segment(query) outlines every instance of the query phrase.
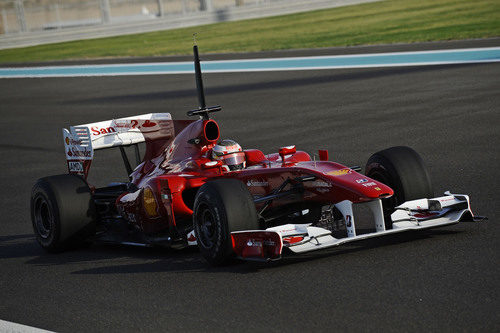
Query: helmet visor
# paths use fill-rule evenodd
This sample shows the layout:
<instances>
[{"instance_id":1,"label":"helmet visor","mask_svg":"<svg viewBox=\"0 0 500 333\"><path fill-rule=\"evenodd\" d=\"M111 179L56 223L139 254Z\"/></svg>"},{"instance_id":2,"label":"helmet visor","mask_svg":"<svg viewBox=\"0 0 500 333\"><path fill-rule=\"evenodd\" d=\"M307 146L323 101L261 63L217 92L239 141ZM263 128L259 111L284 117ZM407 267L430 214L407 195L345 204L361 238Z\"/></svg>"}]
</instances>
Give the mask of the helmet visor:
<instances>
[{"instance_id":1,"label":"helmet visor","mask_svg":"<svg viewBox=\"0 0 500 333\"><path fill-rule=\"evenodd\" d=\"M243 152L235 152L237 153L232 153L224 155L221 156L223 160L224 164L229 165L227 166L237 165L241 164L245 162L245 153Z\"/></svg>"}]
</instances>

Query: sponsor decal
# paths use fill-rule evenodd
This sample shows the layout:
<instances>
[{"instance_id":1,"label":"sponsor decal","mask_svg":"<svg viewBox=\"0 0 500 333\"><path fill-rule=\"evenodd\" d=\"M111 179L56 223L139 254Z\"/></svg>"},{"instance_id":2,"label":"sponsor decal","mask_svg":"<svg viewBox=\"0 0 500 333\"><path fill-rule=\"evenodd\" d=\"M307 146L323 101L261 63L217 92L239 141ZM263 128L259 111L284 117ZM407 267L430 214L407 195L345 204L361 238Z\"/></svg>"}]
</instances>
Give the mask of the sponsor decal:
<instances>
[{"instance_id":1,"label":"sponsor decal","mask_svg":"<svg viewBox=\"0 0 500 333\"><path fill-rule=\"evenodd\" d=\"M91 150L90 150L86 147L75 147L73 146L68 149L67 154L69 157L84 158L91 158Z\"/></svg>"},{"instance_id":2,"label":"sponsor decal","mask_svg":"<svg viewBox=\"0 0 500 333\"><path fill-rule=\"evenodd\" d=\"M262 246L262 242L256 241L252 239L253 240L248 240L248 242L246 244L247 246L252 247L252 246L255 247L260 247Z\"/></svg>"},{"instance_id":3,"label":"sponsor decal","mask_svg":"<svg viewBox=\"0 0 500 333\"><path fill-rule=\"evenodd\" d=\"M373 188L378 191L381 191L381 188L377 187Z\"/></svg>"},{"instance_id":4,"label":"sponsor decal","mask_svg":"<svg viewBox=\"0 0 500 333\"><path fill-rule=\"evenodd\" d=\"M131 128L132 127L132 123L129 121L121 121L115 120L114 125L117 129L125 129L127 130ZM109 128L116 129L112 127L111 127ZM99 130L96 131L100 132Z\"/></svg>"},{"instance_id":5,"label":"sponsor decal","mask_svg":"<svg viewBox=\"0 0 500 333\"><path fill-rule=\"evenodd\" d=\"M376 186L378 184L374 182L368 182L370 183L366 183L362 184L363 186L368 187Z\"/></svg>"},{"instance_id":6,"label":"sponsor decal","mask_svg":"<svg viewBox=\"0 0 500 333\"><path fill-rule=\"evenodd\" d=\"M246 244L246 246L251 247L262 247L263 245L266 246L275 246L276 244L276 243L270 240L267 240L261 241L253 239L249 239Z\"/></svg>"},{"instance_id":7,"label":"sponsor decal","mask_svg":"<svg viewBox=\"0 0 500 333\"><path fill-rule=\"evenodd\" d=\"M145 120L142 125L142 127L153 127L157 125L156 123L149 120Z\"/></svg>"},{"instance_id":8,"label":"sponsor decal","mask_svg":"<svg viewBox=\"0 0 500 333\"><path fill-rule=\"evenodd\" d=\"M82 144L82 140L76 140L72 138L68 137L66 137L65 140L66 145L80 145Z\"/></svg>"},{"instance_id":9,"label":"sponsor decal","mask_svg":"<svg viewBox=\"0 0 500 333\"><path fill-rule=\"evenodd\" d=\"M303 236L288 236L290 237L285 237L282 239L284 243L291 244L297 243L305 239L304 238Z\"/></svg>"},{"instance_id":10,"label":"sponsor decal","mask_svg":"<svg viewBox=\"0 0 500 333\"><path fill-rule=\"evenodd\" d=\"M126 119L122 120L118 119L113 121L113 126L103 128L99 128L95 127L95 132L93 132L94 135L107 134L115 132L116 130L120 130L125 129L125 130L145 128L149 128L157 126L157 123L149 120L145 120L140 124L138 120L134 120ZM94 127L90 129L94 130Z\"/></svg>"},{"instance_id":11,"label":"sponsor decal","mask_svg":"<svg viewBox=\"0 0 500 333\"><path fill-rule=\"evenodd\" d=\"M95 127L91 127L92 135L95 136L103 135L105 134L116 133L116 129L113 127L112 126L103 128Z\"/></svg>"},{"instance_id":12,"label":"sponsor decal","mask_svg":"<svg viewBox=\"0 0 500 333\"><path fill-rule=\"evenodd\" d=\"M343 176L352 173L352 170L347 168L346 169L342 169L328 172L327 175L338 176Z\"/></svg>"},{"instance_id":13,"label":"sponsor decal","mask_svg":"<svg viewBox=\"0 0 500 333\"><path fill-rule=\"evenodd\" d=\"M312 187L325 188L329 188L333 186L331 184L321 180L317 180L315 181L307 184L310 185Z\"/></svg>"},{"instance_id":14,"label":"sponsor decal","mask_svg":"<svg viewBox=\"0 0 500 333\"><path fill-rule=\"evenodd\" d=\"M83 163L81 162L68 162L68 167L70 172L83 173L84 171L83 167Z\"/></svg>"},{"instance_id":15,"label":"sponsor decal","mask_svg":"<svg viewBox=\"0 0 500 333\"><path fill-rule=\"evenodd\" d=\"M124 132L132 130L138 130L142 128L150 130L154 130L154 126L158 126L158 122L147 120L125 119L116 119L111 121L107 121L90 127L90 131L93 137L97 137L115 133L120 132Z\"/></svg>"},{"instance_id":16,"label":"sponsor decal","mask_svg":"<svg viewBox=\"0 0 500 333\"><path fill-rule=\"evenodd\" d=\"M368 182L368 180L366 179L357 179L356 182L357 183L359 184Z\"/></svg>"},{"instance_id":17,"label":"sponsor decal","mask_svg":"<svg viewBox=\"0 0 500 333\"><path fill-rule=\"evenodd\" d=\"M250 187L251 186L269 186L269 183L266 181L249 180L248 180L246 185Z\"/></svg>"},{"instance_id":18,"label":"sponsor decal","mask_svg":"<svg viewBox=\"0 0 500 333\"><path fill-rule=\"evenodd\" d=\"M350 215L346 215L346 219L345 217L346 223L346 227L351 227L352 225L352 219Z\"/></svg>"}]
</instances>

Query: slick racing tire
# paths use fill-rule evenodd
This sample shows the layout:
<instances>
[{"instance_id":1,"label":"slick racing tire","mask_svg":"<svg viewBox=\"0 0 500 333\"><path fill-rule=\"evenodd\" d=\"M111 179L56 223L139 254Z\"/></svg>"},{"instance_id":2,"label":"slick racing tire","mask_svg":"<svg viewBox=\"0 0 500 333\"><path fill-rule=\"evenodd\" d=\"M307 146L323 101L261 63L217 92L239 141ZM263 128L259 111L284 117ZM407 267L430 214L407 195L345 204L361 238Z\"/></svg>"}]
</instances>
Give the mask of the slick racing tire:
<instances>
[{"instance_id":1,"label":"slick racing tire","mask_svg":"<svg viewBox=\"0 0 500 333\"><path fill-rule=\"evenodd\" d=\"M365 174L369 177L390 186L394 191L394 195L390 198L382 200L383 204L386 229L392 229L392 221L390 217L395 207L407 201L424 198L430 198L434 197L433 191L430 178L424 163L419 154L409 147L401 146L396 146L380 151L372 155L368 160L366 165Z\"/></svg>"},{"instance_id":2,"label":"slick racing tire","mask_svg":"<svg viewBox=\"0 0 500 333\"><path fill-rule=\"evenodd\" d=\"M229 264L234 261L235 256L233 252L232 245L231 232L245 230L255 230L260 229L256 209L253 199L246 186L240 181L232 179L221 179L205 183L197 192L194 205L193 218L193 226L197 240L198 246L203 257L212 265L217 266Z\"/></svg>"},{"instance_id":3,"label":"slick racing tire","mask_svg":"<svg viewBox=\"0 0 500 333\"><path fill-rule=\"evenodd\" d=\"M89 238L95 234L96 210L88 184L80 176L66 174L40 178L33 187L31 197L31 216L33 227L37 241L43 248L51 252L57 252L77 247L84 244Z\"/></svg>"}]
</instances>

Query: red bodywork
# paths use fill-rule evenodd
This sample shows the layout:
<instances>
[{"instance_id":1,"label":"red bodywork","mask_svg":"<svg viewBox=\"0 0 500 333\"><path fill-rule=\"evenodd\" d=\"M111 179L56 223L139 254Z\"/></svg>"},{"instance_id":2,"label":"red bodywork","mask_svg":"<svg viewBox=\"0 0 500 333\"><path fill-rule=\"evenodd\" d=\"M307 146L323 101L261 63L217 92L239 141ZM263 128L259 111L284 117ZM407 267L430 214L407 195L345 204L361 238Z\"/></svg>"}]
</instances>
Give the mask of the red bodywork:
<instances>
[{"instance_id":1,"label":"red bodywork","mask_svg":"<svg viewBox=\"0 0 500 333\"><path fill-rule=\"evenodd\" d=\"M295 151L294 146L282 148L278 153L264 155L261 151L254 149L245 150L246 166L244 170L227 172L217 163L205 164L212 161L209 157L212 148L219 139L219 129L216 121L200 119L195 121L165 121L161 124L161 130L152 135L144 135L146 139L146 151L143 162L131 173L131 182L137 186L138 191L125 193L118 198L116 204L121 215L131 223L136 224L146 235L171 230L187 230L191 224L192 209L197 189L206 182L218 178L235 178L246 184L251 194L256 198L270 194L286 180L306 176L314 176L315 180L303 183L304 191L299 195L293 195L274 200L269 207L283 206L300 202L322 203L327 204L348 200L354 203L368 201L393 195L393 190L387 186L338 163L327 161L328 153L324 151L320 152L321 161L313 161L305 151ZM151 204L151 192L155 202Z\"/></svg>"}]
</instances>

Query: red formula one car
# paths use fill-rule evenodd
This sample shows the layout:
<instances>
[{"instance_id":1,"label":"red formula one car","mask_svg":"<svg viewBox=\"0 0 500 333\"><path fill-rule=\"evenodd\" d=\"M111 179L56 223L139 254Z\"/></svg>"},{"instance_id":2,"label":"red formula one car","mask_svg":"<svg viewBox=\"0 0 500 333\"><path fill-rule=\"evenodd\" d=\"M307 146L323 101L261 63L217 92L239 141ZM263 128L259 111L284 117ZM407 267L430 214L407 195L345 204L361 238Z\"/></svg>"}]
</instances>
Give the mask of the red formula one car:
<instances>
[{"instance_id":1,"label":"red formula one car","mask_svg":"<svg viewBox=\"0 0 500 333\"><path fill-rule=\"evenodd\" d=\"M180 248L191 245L197 245L205 259L213 265L225 264L236 258L252 260L278 260L285 251L299 253L322 249L353 241L409 230L417 230L454 224L462 220L475 221L480 219L472 214L468 196L447 193L435 199L426 169L419 155L409 147L394 147L372 154L366 165L365 174L358 173L362 169L328 161L328 151L319 151L319 160L312 160L308 153L296 150L295 146L283 147L278 152L266 155L257 149L240 150L234 147L216 146L220 136L218 123L209 117L211 112L219 111L220 107L206 108L197 49L195 45L195 68L200 108L187 113L200 119L194 120L172 120L168 113L142 115L71 127L63 130L65 149L69 174L40 178L33 187L31 201L31 216L37 240L47 250L59 251L90 240ZM131 180L125 183L114 183L102 188L95 188L86 182L95 150L119 147ZM358 218L353 212L358 207L366 207L372 218L373 228L362 233L356 228ZM137 167L132 171L124 146L134 146L139 160L138 144L145 142L146 150ZM245 168L231 168L242 163Z\"/></svg>"}]
</instances>

